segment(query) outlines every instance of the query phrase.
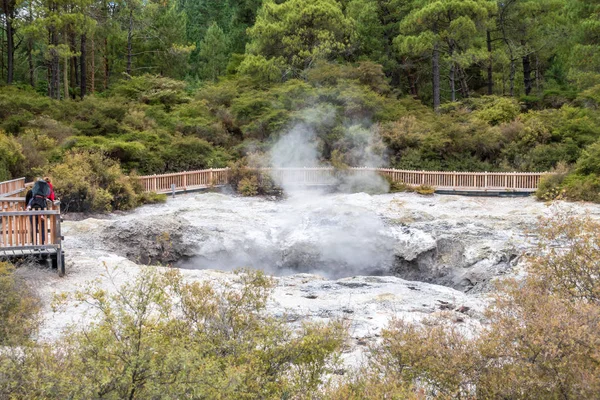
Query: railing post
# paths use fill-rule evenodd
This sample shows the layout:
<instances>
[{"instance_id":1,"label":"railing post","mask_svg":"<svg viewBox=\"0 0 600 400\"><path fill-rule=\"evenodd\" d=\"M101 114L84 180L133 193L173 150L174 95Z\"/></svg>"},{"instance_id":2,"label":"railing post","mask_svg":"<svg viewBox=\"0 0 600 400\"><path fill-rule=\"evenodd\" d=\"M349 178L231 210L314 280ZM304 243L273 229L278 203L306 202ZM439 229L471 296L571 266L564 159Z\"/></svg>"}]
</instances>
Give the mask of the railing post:
<instances>
[{"instance_id":1,"label":"railing post","mask_svg":"<svg viewBox=\"0 0 600 400\"><path fill-rule=\"evenodd\" d=\"M183 189L186 190L187 186L187 174L189 173L185 172L183 174L182 185L183 183Z\"/></svg>"},{"instance_id":2,"label":"railing post","mask_svg":"<svg viewBox=\"0 0 600 400\"><path fill-rule=\"evenodd\" d=\"M421 185L424 185L425 183L425 173L422 169L421 174Z\"/></svg>"},{"instance_id":3,"label":"railing post","mask_svg":"<svg viewBox=\"0 0 600 400\"><path fill-rule=\"evenodd\" d=\"M214 169L210 168L209 173L209 186L213 186L213 170Z\"/></svg>"},{"instance_id":4,"label":"railing post","mask_svg":"<svg viewBox=\"0 0 600 400\"><path fill-rule=\"evenodd\" d=\"M155 174L152 181L152 187L154 192L158 191L157 190L157 178Z\"/></svg>"},{"instance_id":5,"label":"railing post","mask_svg":"<svg viewBox=\"0 0 600 400\"><path fill-rule=\"evenodd\" d=\"M62 245L61 222L61 218L60 214L55 215L55 225L54 229L56 240L57 255L56 253L57 261L57 268L59 276L61 277L65 275L65 266L63 262L62 251Z\"/></svg>"},{"instance_id":6,"label":"railing post","mask_svg":"<svg viewBox=\"0 0 600 400\"><path fill-rule=\"evenodd\" d=\"M486 170L484 173L484 188L487 189L488 185L488 173Z\"/></svg>"}]
</instances>

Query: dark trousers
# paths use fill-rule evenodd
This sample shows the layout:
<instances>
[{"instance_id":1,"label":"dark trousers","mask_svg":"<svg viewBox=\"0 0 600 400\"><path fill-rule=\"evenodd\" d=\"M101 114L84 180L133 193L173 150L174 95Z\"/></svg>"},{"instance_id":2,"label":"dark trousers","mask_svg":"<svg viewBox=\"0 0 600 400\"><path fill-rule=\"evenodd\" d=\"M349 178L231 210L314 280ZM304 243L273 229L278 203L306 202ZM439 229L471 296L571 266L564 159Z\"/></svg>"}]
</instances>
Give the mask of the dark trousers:
<instances>
[{"instance_id":1,"label":"dark trousers","mask_svg":"<svg viewBox=\"0 0 600 400\"><path fill-rule=\"evenodd\" d=\"M40 231L41 245L45 245L45 237L46 233L45 226L45 216L36 216L35 221L33 216L30 216L31 233L30 235L32 244L35 244L35 238L36 240L38 230ZM40 209L36 208L35 211L42 211L45 209Z\"/></svg>"}]
</instances>

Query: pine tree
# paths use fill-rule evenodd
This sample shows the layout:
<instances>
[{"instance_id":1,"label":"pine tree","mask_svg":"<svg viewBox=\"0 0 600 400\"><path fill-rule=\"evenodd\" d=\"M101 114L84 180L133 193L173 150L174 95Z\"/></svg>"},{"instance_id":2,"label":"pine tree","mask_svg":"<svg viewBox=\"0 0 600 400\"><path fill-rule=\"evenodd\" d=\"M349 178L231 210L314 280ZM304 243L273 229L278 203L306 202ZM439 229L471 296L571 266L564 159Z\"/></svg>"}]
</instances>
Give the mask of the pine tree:
<instances>
[{"instance_id":1,"label":"pine tree","mask_svg":"<svg viewBox=\"0 0 600 400\"><path fill-rule=\"evenodd\" d=\"M218 26L216 22L213 22L210 26L204 38L200 44L199 57L201 64L202 77L215 81L225 71L228 60L228 46L227 39L222 29Z\"/></svg>"}]
</instances>

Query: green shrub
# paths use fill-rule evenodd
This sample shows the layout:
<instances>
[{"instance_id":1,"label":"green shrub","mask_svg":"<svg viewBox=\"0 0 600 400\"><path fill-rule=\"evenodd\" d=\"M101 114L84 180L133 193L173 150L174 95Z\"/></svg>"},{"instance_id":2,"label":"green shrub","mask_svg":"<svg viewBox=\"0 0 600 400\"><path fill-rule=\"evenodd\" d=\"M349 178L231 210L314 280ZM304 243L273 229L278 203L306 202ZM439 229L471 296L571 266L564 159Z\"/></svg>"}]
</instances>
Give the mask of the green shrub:
<instances>
[{"instance_id":1,"label":"green shrub","mask_svg":"<svg viewBox=\"0 0 600 400\"><path fill-rule=\"evenodd\" d=\"M31 335L36 332L39 324L40 301L26 282L15 274L15 268L10 264L0 261L0 346L20 344L27 341Z\"/></svg>"},{"instance_id":2,"label":"green shrub","mask_svg":"<svg viewBox=\"0 0 600 400\"><path fill-rule=\"evenodd\" d=\"M578 161L577 159L576 169L577 173L585 175L588 174L600 174L600 142L596 142L584 150L583 151Z\"/></svg>"},{"instance_id":3,"label":"green shrub","mask_svg":"<svg viewBox=\"0 0 600 400\"><path fill-rule=\"evenodd\" d=\"M278 196L282 193L281 189L277 187L269 174L259 170L264 166L263 160L254 154L243 158L235 162L229 163L229 183L237 190L245 196L264 195L274 195Z\"/></svg>"},{"instance_id":4,"label":"green shrub","mask_svg":"<svg viewBox=\"0 0 600 400\"><path fill-rule=\"evenodd\" d=\"M169 197L165 194L159 194L151 192L143 192L138 195L137 199L137 203L141 205L146 204L157 204L164 203L167 201L167 197Z\"/></svg>"},{"instance_id":5,"label":"green shrub","mask_svg":"<svg viewBox=\"0 0 600 400\"><path fill-rule=\"evenodd\" d=\"M433 195L435 192L435 188L432 187L427 185L421 185L415 188L415 192L422 195Z\"/></svg>"},{"instance_id":6,"label":"green shrub","mask_svg":"<svg viewBox=\"0 0 600 400\"><path fill-rule=\"evenodd\" d=\"M260 272L242 271L237 273L233 282L216 287L209 282L186 282L178 270L170 269L161 272L148 266L134 279L113 291L108 291L93 285L73 295L77 303L91 305L97 312L90 323L72 328L65 336L52 345L40 345L23 353L18 362L3 362L7 358L0 352L0 397L57 399L74 398L137 399L180 398L217 399L290 399L310 398L333 371L334 363L345 338L345 329L341 323L319 324L305 324L295 331L284 319L267 315L265 310L273 285L272 280Z\"/></svg>"},{"instance_id":7,"label":"green shrub","mask_svg":"<svg viewBox=\"0 0 600 400\"><path fill-rule=\"evenodd\" d=\"M65 211L102 212L131 209L137 205L137 196L132 179L124 175L118 162L111 159L99 153L83 152L75 152L71 151L66 154L63 161L51 167L49 173L52 177L56 195L61 201L61 206Z\"/></svg>"},{"instance_id":8,"label":"green shrub","mask_svg":"<svg viewBox=\"0 0 600 400\"><path fill-rule=\"evenodd\" d=\"M491 125L497 125L509 122L513 120L519 115L521 108L517 101L513 99L504 97L487 96L477 99L469 99L477 109L474 113L475 117Z\"/></svg>"},{"instance_id":9,"label":"green shrub","mask_svg":"<svg viewBox=\"0 0 600 400\"><path fill-rule=\"evenodd\" d=\"M112 93L125 98L147 104L156 105L161 104L167 112L175 105L188 102L190 99L185 91L186 86L185 82L179 81L156 75L144 74L146 75L136 76L126 80L122 80L112 88Z\"/></svg>"},{"instance_id":10,"label":"green shrub","mask_svg":"<svg viewBox=\"0 0 600 400\"><path fill-rule=\"evenodd\" d=\"M214 147L205 140L194 137L178 137L173 139L171 143L163 148L160 153L160 157L164 163L164 172L175 172L200 169L224 167L231 158L224 150Z\"/></svg>"},{"instance_id":11,"label":"green shrub","mask_svg":"<svg viewBox=\"0 0 600 400\"><path fill-rule=\"evenodd\" d=\"M405 192L414 192L415 190L413 187L403 182L393 181L390 179L388 179L389 185L390 190L389 188L390 193Z\"/></svg>"},{"instance_id":12,"label":"green shrub","mask_svg":"<svg viewBox=\"0 0 600 400\"><path fill-rule=\"evenodd\" d=\"M572 174L564 179L563 192L564 198L573 201L581 201L600 202L600 176L596 174L584 175Z\"/></svg>"},{"instance_id":13,"label":"green shrub","mask_svg":"<svg viewBox=\"0 0 600 400\"><path fill-rule=\"evenodd\" d=\"M0 182L22 176L25 172L23 167L24 167L25 158L23 154L21 145L11 136L9 136L0 131Z\"/></svg>"},{"instance_id":14,"label":"green shrub","mask_svg":"<svg viewBox=\"0 0 600 400\"><path fill-rule=\"evenodd\" d=\"M558 199L563 195L563 190L562 186L564 181L567 174L566 171L562 173L553 173L546 175L542 176L539 184L535 194L539 200L548 201Z\"/></svg>"},{"instance_id":15,"label":"green shrub","mask_svg":"<svg viewBox=\"0 0 600 400\"><path fill-rule=\"evenodd\" d=\"M577 102L582 105L589 108L596 109L600 108L600 85L596 85L581 93L577 99Z\"/></svg>"},{"instance_id":16,"label":"green shrub","mask_svg":"<svg viewBox=\"0 0 600 400\"><path fill-rule=\"evenodd\" d=\"M246 177L242 178L237 185L237 191L244 196L256 196L259 192L259 186L258 179L256 175Z\"/></svg>"}]
</instances>

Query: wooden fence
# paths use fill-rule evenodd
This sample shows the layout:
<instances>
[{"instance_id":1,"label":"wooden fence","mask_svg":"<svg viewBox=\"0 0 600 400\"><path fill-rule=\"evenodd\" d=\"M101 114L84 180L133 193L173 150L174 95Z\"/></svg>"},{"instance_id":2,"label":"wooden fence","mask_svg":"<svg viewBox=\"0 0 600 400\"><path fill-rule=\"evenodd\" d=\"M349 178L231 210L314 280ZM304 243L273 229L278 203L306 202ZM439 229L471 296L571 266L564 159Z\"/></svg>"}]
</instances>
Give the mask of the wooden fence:
<instances>
[{"instance_id":1,"label":"wooden fence","mask_svg":"<svg viewBox=\"0 0 600 400\"><path fill-rule=\"evenodd\" d=\"M402 182L408 185L416 186L427 185L439 190L448 190L509 191L532 192L536 191L543 173L531 173L527 172L523 173L513 172L508 173L498 172L456 172L434 171L407 171L388 169L377 169L381 175L389 177L393 182Z\"/></svg>"},{"instance_id":2,"label":"wooden fence","mask_svg":"<svg viewBox=\"0 0 600 400\"><path fill-rule=\"evenodd\" d=\"M191 171L158 175L139 176L139 179L146 192L166 193L170 193L174 184L176 191L187 190L192 190L198 188L227 185L229 182L229 168L224 168L220 169L214 169Z\"/></svg>"},{"instance_id":3,"label":"wooden fence","mask_svg":"<svg viewBox=\"0 0 600 400\"><path fill-rule=\"evenodd\" d=\"M28 256L54 258L60 276L64 275L65 267L62 252L61 219L59 210L45 210L43 211L10 211L0 212L0 259L8 259Z\"/></svg>"},{"instance_id":4,"label":"wooden fence","mask_svg":"<svg viewBox=\"0 0 600 400\"><path fill-rule=\"evenodd\" d=\"M26 186L25 185L25 178L20 178L11 180L8 181L0 182L0 197L5 197L14 195L19 193L25 190Z\"/></svg>"},{"instance_id":5,"label":"wooden fence","mask_svg":"<svg viewBox=\"0 0 600 400\"><path fill-rule=\"evenodd\" d=\"M60 244L60 215L59 211L51 210L46 211L13 211L0 213L0 247L47 246L51 246Z\"/></svg>"},{"instance_id":6,"label":"wooden fence","mask_svg":"<svg viewBox=\"0 0 600 400\"><path fill-rule=\"evenodd\" d=\"M25 197L0 197L0 212L15 211L26 211ZM60 202L53 202L47 201L48 206L47 207L48 210L60 210Z\"/></svg>"},{"instance_id":7,"label":"wooden fence","mask_svg":"<svg viewBox=\"0 0 600 400\"><path fill-rule=\"evenodd\" d=\"M386 177L391 181L402 183L412 186L430 186L437 190L470 191L494 191L533 192L537 189L541 177L545 173L493 172L460 172L400 170L379 168L350 168L346 170L336 170L332 168L319 167L315 168L292 168L262 169L271 175L278 183L282 182L293 185L330 185L336 183L340 177L349 175L366 179L372 179L376 174ZM176 191L181 191L225 185L229 183L228 168L193 171L158 175L143 176L139 179L147 192L166 193L172 192L173 184Z\"/></svg>"}]
</instances>

